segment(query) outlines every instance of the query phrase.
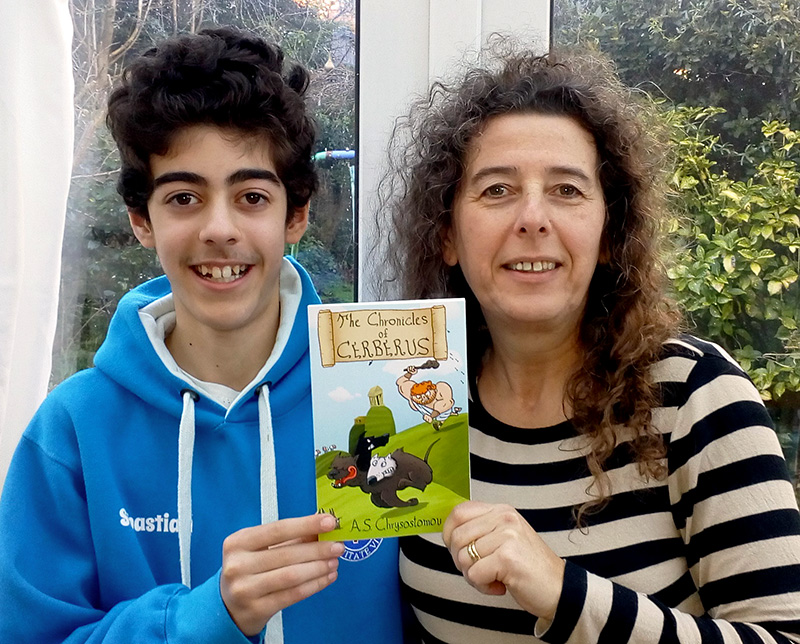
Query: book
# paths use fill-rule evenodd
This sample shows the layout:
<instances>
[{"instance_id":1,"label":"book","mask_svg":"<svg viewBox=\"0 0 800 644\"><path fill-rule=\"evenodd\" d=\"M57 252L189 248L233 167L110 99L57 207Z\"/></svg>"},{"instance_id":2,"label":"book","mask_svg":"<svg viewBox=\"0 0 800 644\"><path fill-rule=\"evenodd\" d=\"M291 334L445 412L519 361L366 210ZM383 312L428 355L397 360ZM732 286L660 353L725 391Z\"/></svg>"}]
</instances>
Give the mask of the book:
<instances>
[{"instance_id":1,"label":"book","mask_svg":"<svg viewBox=\"0 0 800 644\"><path fill-rule=\"evenodd\" d=\"M330 540L356 540L439 532L452 508L470 497L469 441L465 303L461 298L317 305L309 307L311 373L318 512L328 512L338 519L338 528L319 537Z\"/></svg>"}]
</instances>

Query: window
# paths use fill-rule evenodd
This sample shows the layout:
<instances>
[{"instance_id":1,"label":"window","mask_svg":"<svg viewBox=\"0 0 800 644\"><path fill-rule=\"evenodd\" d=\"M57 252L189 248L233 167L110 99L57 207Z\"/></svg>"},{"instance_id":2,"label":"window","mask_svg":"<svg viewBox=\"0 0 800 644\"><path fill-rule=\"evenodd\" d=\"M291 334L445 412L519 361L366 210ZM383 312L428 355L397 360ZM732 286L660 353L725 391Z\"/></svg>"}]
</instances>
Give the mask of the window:
<instances>
[{"instance_id":1,"label":"window","mask_svg":"<svg viewBox=\"0 0 800 644\"><path fill-rule=\"evenodd\" d=\"M78 370L90 366L120 297L132 287L161 273L155 254L141 247L131 232L124 206L115 188L120 164L115 146L103 123L108 92L127 61L170 34L196 31L206 26L229 24L245 28L281 45L288 59L303 63L313 74L307 100L319 126L317 161L321 180L321 191L311 200L311 225L297 248L287 248L308 268L324 301L351 301L354 293L354 222L355 118L355 0L194 0L187 2L160 0L71 0L70 5L74 26L74 49L76 141L72 183L62 257L62 276L58 326L54 345L52 383L57 383Z\"/></svg>"},{"instance_id":2,"label":"window","mask_svg":"<svg viewBox=\"0 0 800 644\"><path fill-rule=\"evenodd\" d=\"M671 179L677 216L671 222L678 246L677 256L669 258L673 292L697 333L724 346L748 372L764 398L776 424L790 469L797 480L800 425L800 282L800 220L798 131L800 127L800 10L796 3L761 0L664 0L556 0L554 8L553 42L557 45L585 44L609 54L626 84L641 87L662 102L678 157Z\"/></svg>"}]
</instances>

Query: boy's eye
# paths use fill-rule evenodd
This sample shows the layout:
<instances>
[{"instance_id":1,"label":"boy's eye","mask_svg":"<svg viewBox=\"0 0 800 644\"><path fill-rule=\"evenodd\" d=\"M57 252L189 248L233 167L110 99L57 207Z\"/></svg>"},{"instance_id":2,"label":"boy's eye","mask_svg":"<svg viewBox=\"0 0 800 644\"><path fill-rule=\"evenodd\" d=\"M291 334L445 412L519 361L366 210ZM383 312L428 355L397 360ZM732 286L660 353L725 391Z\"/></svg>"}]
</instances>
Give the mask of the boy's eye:
<instances>
[{"instance_id":1,"label":"boy's eye","mask_svg":"<svg viewBox=\"0 0 800 644\"><path fill-rule=\"evenodd\" d=\"M243 196L243 200L250 205L258 205L262 203L266 203L268 201L265 195L260 193L250 192L252 193L247 193Z\"/></svg>"},{"instance_id":2,"label":"boy's eye","mask_svg":"<svg viewBox=\"0 0 800 644\"><path fill-rule=\"evenodd\" d=\"M182 206L187 206L192 204L197 203L197 199L192 195L188 193L180 193L171 197L168 201L177 205Z\"/></svg>"}]
</instances>

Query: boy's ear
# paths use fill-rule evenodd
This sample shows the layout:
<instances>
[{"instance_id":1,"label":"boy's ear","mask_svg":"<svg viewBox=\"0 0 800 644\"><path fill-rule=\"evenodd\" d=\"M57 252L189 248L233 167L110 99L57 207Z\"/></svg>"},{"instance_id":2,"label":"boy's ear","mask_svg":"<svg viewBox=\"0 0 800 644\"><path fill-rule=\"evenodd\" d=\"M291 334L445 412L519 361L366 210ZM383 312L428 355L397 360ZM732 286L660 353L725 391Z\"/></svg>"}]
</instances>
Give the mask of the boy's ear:
<instances>
[{"instance_id":1,"label":"boy's ear","mask_svg":"<svg viewBox=\"0 0 800 644\"><path fill-rule=\"evenodd\" d=\"M135 236L145 248L155 249L155 236L153 232L152 226L150 221L138 211L128 207L128 214L132 229Z\"/></svg>"},{"instance_id":2,"label":"boy's ear","mask_svg":"<svg viewBox=\"0 0 800 644\"><path fill-rule=\"evenodd\" d=\"M294 209L292 214L287 221L285 233L285 242L288 244L294 244L299 242L306 230L308 225L309 211L309 203L306 203L304 206Z\"/></svg>"}]
</instances>

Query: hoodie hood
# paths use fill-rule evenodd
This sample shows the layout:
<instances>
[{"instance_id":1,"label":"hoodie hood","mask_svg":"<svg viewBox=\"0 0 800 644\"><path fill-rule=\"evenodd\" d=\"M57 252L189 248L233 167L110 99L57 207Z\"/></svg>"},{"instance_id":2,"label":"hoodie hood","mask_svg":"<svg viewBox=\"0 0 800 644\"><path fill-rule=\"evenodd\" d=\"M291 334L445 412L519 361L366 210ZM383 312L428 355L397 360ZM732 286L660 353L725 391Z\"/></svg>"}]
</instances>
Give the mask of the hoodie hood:
<instances>
[{"instance_id":1,"label":"hoodie hood","mask_svg":"<svg viewBox=\"0 0 800 644\"><path fill-rule=\"evenodd\" d=\"M273 350L255 379L238 395L228 409L218 402L202 383L183 373L162 342L174 318L174 308L169 283L164 276L148 282L130 292L121 301L105 342L94 360L100 371L149 405L176 419L178 449L177 482L178 523L181 581L191 588L192 494L193 462L197 429L212 431L225 421L242 422L257 420L259 429L261 522L268 523L279 519L273 416L279 416L294 408L308 393L308 369L295 369L303 360L308 361L308 330L305 313L307 305L319 301L307 275L301 267L287 258L281 270L280 299L280 321ZM273 627L280 631L280 616Z\"/></svg>"},{"instance_id":2,"label":"hoodie hood","mask_svg":"<svg viewBox=\"0 0 800 644\"><path fill-rule=\"evenodd\" d=\"M183 413L182 393L186 388L195 389L186 380L170 370L158 354L142 321L141 311L171 296L171 288L166 276L161 276L138 286L123 297L111 322L106 339L95 356L95 366L108 377L150 405L178 419ZM289 333L278 356L274 350L266 369L237 399L227 414L256 413L256 397L246 395L265 382L270 384L273 415L293 406L305 395L297 387L281 388L277 386L308 353L308 327L305 315L306 306L320 302L306 271L295 260L286 257L281 275L281 316L278 334ZM197 402L195 414L197 426L218 422L219 417L225 415L225 409L202 395ZM297 275L300 297L294 306L285 307L284 276Z\"/></svg>"}]
</instances>

